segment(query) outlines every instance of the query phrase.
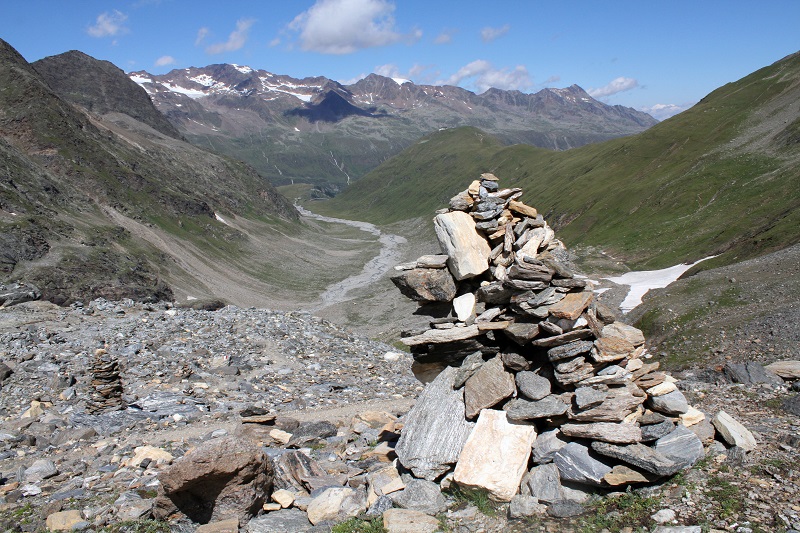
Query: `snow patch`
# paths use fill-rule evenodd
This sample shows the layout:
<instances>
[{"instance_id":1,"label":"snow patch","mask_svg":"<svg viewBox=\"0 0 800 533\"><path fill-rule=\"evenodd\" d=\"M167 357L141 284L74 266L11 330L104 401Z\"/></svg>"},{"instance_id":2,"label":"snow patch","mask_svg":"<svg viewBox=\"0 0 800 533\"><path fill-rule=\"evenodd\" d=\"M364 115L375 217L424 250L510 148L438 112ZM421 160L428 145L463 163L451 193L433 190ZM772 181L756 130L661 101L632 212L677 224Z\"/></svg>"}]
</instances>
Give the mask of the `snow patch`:
<instances>
[{"instance_id":1,"label":"snow patch","mask_svg":"<svg viewBox=\"0 0 800 533\"><path fill-rule=\"evenodd\" d=\"M616 277L602 278L620 285L628 285L630 288L626 297L620 305L620 309L625 313L627 313L642 303L642 298L650 289L666 287L695 265L701 262L717 256L710 256L689 264L681 264L663 269L650 271L632 271Z\"/></svg>"},{"instance_id":2,"label":"snow patch","mask_svg":"<svg viewBox=\"0 0 800 533\"><path fill-rule=\"evenodd\" d=\"M153 83L152 79L147 77L135 74L129 76L130 79L136 83L140 85L141 85L145 83Z\"/></svg>"},{"instance_id":3,"label":"snow patch","mask_svg":"<svg viewBox=\"0 0 800 533\"><path fill-rule=\"evenodd\" d=\"M229 225L220 215L215 212L214 215L216 220L226 225Z\"/></svg>"},{"instance_id":4,"label":"snow patch","mask_svg":"<svg viewBox=\"0 0 800 533\"><path fill-rule=\"evenodd\" d=\"M399 85L401 85L401 86L406 83L412 83L411 80L400 78L390 78Z\"/></svg>"},{"instance_id":5,"label":"snow patch","mask_svg":"<svg viewBox=\"0 0 800 533\"><path fill-rule=\"evenodd\" d=\"M232 64L233 67L238 71L245 74L252 72L253 72L253 69L248 66L241 66L236 64Z\"/></svg>"},{"instance_id":6,"label":"snow patch","mask_svg":"<svg viewBox=\"0 0 800 533\"><path fill-rule=\"evenodd\" d=\"M218 83L214 78L206 74L202 74L197 76L189 78L188 79L206 87L210 87Z\"/></svg>"},{"instance_id":7,"label":"snow patch","mask_svg":"<svg viewBox=\"0 0 800 533\"><path fill-rule=\"evenodd\" d=\"M200 98L206 95L204 91L194 89L190 89L186 88L166 82L162 82L162 85L170 91L182 94L194 99Z\"/></svg>"}]
</instances>

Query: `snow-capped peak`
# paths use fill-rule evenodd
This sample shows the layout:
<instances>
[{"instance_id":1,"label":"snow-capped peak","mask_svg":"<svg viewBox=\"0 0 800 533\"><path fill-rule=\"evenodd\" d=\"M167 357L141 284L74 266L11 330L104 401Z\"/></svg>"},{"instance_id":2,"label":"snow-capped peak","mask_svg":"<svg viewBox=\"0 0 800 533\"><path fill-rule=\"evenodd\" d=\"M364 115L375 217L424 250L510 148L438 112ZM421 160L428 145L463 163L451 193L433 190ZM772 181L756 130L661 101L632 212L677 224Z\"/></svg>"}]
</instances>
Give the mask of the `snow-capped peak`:
<instances>
[{"instance_id":1,"label":"snow-capped peak","mask_svg":"<svg viewBox=\"0 0 800 533\"><path fill-rule=\"evenodd\" d=\"M401 85L401 86L406 83L412 83L412 81L407 79L392 77L394 78L390 78L394 81L399 85Z\"/></svg>"},{"instance_id":2,"label":"snow-capped peak","mask_svg":"<svg viewBox=\"0 0 800 533\"><path fill-rule=\"evenodd\" d=\"M247 73L253 72L253 69L248 66L242 66L235 64L231 64L236 70L244 74L249 74Z\"/></svg>"}]
</instances>

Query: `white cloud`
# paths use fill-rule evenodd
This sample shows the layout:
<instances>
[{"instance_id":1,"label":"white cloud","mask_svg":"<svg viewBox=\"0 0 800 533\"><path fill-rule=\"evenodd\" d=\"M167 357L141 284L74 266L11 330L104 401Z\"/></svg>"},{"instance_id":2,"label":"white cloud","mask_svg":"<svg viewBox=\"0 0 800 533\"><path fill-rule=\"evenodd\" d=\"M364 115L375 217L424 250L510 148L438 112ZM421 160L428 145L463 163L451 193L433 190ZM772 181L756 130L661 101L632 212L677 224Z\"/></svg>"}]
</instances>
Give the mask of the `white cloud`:
<instances>
[{"instance_id":1,"label":"white cloud","mask_svg":"<svg viewBox=\"0 0 800 533\"><path fill-rule=\"evenodd\" d=\"M503 26L498 28L488 27L484 27L480 32L481 38L484 42L488 43L493 41L509 32L511 26L507 24Z\"/></svg>"},{"instance_id":2,"label":"white cloud","mask_svg":"<svg viewBox=\"0 0 800 533\"><path fill-rule=\"evenodd\" d=\"M130 31L124 25L128 18L127 15L117 10L109 12L105 12L97 16L96 23L87 28L87 32L90 36L99 38L103 37L120 35Z\"/></svg>"},{"instance_id":3,"label":"white cloud","mask_svg":"<svg viewBox=\"0 0 800 533\"><path fill-rule=\"evenodd\" d=\"M600 88L594 88L587 91L590 96L597 99L605 98L615 94L633 89L639 86L637 79L622 77L618 77L605 86Z\"/></svg>"},{"instance_id":4,"label":"white cloud","mask_svg":"<svg viewBox=\"0 0 800 533\"><path fill-rule=\"evenodd\" d=\"M281 44L282 40L280 37L274 37L269 43L269 47L275 47Z\"/></svg>"},{"instance_id":5,"label":"white cloud","mask_svg":"<svg viewBox=\"0 0 800 533\"><path fill-rule=\"evenodd\" d=\"M680 105L672 104L657 104L647 107L640 107L637 109L649 114L659 121L661 121L671 117L693 106L693 103L689 103Z\"/></svg>"},{"instance_id":6,"label":"white cloud","mask_svg":"<svg viewBox=\"0 0 800 533\"><path fill-rule=\"evenodd\" d=\"M167 55L166 55L159 58L155 61L155 66L163 66L172 65L176 63L176 61L174 57Z\"/></svg>"},{"instance_id":7,"label":"white cloud","mask_svg":"<svg viewBox=\"0 0 800 533\"><path fill-rule=\"evenodd\" d=\"M241 19L237 21L236 28L229 36L227 41L220 43L216 43L211 45L206 48L207 54L218 54L226 52L235 51L241 49L245 44L247 40L249 31L252 26L255 22L255 19L250 18L248 19Z\"/></svg>"},{"instance_id":8,"label":"white cloud","mask_svg":"<svg viewBox=\"0 0 800 533\"><path fill-rule=\"evenodd\" d=\"M519 65L510 70L506 68L497 69L487 60L476 60L460 68L457 72L441 83L449 85L460 85L473 86L477 92L481 93L492 87L507 90L526 90L532 85L530 76L525 66Z\"/></svg>"},{"instance_id":9,"label":"white cloud","mask_svg":"<svg viewBox=\"0 0 800 533\"><path fill-rule=\"evenodd\" d=\"M202 27L198 30L195 42L195 46L199 46L205 39L209 34L211 30L207 27Z\"/></svg>"},{"instance_id":10,"label":"white cloud","mask_svg":"<svg viewBox=\"0 0 800 533\"><path fill-rule=\"evenodd\" d=\"M347 54L366 48L383 46L403 41L415 41L421 37L423 31L416 29L406 35L396 31L394 18L395 4L385 0L318 0L311 8L295 17L287 28L299 33L301 49L329 54Z\"/></svg>"},{"instance_id":11,"label":"white cloud","mask_svg":"<svg viewBox=\"0 0 800 533\"><path fill-rule=\"evenodd\" d=\"M451 43L456 32L456 30L444 30L433 40L434 44L447 44Z\"/></svg>"}]
</instances>

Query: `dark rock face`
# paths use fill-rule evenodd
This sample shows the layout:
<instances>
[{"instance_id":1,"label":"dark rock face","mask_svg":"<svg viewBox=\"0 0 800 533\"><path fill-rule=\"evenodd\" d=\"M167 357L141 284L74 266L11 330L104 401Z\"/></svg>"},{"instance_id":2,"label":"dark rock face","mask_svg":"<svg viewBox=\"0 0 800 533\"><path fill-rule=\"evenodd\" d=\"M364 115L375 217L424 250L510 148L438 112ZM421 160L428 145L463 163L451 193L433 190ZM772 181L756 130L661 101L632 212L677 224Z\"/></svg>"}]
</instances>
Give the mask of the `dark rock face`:
<instances>
[{"instance_id":1,"label":"dark rock face","mask_svg":"<svg viewBox=\"0 0 800 533\"><path fill-rule=\"evenodd\" d=\"M734 383L749 384L767 383L768 384L782 384L783 380L780 376L766 369L761 364L751 361L742 364L732 363L727 363L723 369L723 372L728 379Z\"/></svg>"},{"instance_id":2,"label":"dark rock face","mask_svg":"<svg viewBox=\"0 0 800 533\"><path fill-rule=\"evenodd\" d=\"M155 107L146 92L134 82L119 68L109 62L95 59L81 52L75 50L44 58L31 65L60 96L85 108L89 111L101 115L112 112L124 113L171 137L180 138L180 133Z\"/></svg>"},{"instance_id":3,"label":"dark rock face","mask_svg":"<svg viewBox=\"0 0 800 533\"><path fill-rule=\"evenodd\" d=\"M404 295L412 300L424 302L450 302L456 294L456 285L449 270L440 268L415 268L392 276L391 280Z\"/></svg>"},{"instance_id":4,"label":"dark rock face","mask_svg":"<svg viewBox=\"0 0 800 533\"><path fill-rule=\"evenodd\" d=\"M257 513L272 491L274 472L272 462L258 445L252 442L232 437L224 437L204 444L188 453L159 475L161 483L154 511L156 517L165 518L177 510L192 520L203 524L235 516L240 517L240 522L244 523Z\"/></svg>"}]
</instances>

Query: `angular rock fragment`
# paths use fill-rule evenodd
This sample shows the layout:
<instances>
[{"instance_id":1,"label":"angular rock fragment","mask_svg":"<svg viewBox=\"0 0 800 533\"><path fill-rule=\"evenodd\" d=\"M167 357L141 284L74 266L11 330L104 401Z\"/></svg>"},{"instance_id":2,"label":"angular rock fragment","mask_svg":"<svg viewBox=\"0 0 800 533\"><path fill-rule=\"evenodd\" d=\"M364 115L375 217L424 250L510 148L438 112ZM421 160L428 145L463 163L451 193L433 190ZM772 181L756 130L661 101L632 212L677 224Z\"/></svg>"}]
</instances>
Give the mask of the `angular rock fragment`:
<instances>
[{"instance_id":1,"label":"angular rock fragment","mask_svg":"<svg viewBox=\"0 0 800 533\"><path fill-rule=\"evenodd\" d=\"M430 480L435 479L447 471L457 460L474 424L466 420L465 409L462 390L453 390L453 380L456 369L448 366L437 378L426 387L405 420L405 425L396 447L397 456L403 466L411 470L417 477Z\"/></svg>"},{"instance_id":2,"label":"angular rock fragment","mask_svg":"<svg viewBox=\"0 0 800 533\"><path fill-rule=\"evenodd\" d=\"M508 419L513 422L520 422L562 415L567 411L568 407L558 396L552 394L542 399L535 401L529 401L522 399L518 399L512 400L507 408Z\"/></svg>"},{"instance_id":3,"label":"angular rock fragment","mask_svg":"<svg viewBox=\"0 0 800 533\"><path fill-rule=\"evenodd\" d=\"M577 319L589 305L594 297L592 291L581 291L583 292L570 293L562 300L550 307L550 315L559 318L563 318L573 320Z\"/></svg>"},{"instance_id":4,"label":"angular rock fragment","mask_svg":"<svg viewBox=\"0 0 800 533\"><path fill-rule=\"evenodd\" d=\"M641 444L633 444L625 446L616 445L605 442L593 442L590 448L600 454L621 461L658 476L669 476L681 469L682 465L678 463L654 449L648 446Z\"/></svg>"},{"instance_id":5,"label":"angular rock fragment","mask_svg":"<svg viewBox=\"0 0 800 533\"><path fill-rule=\"evenodd\" d=\"M551 391L551 385L550 380L533 372L521 371L516 374L515 380L519 391L526 397L531 400L539 400L549 395Z\"/></svg>"},{"instance_id":6,"label":"angular rock fragment","mask_svg":"<svg viewBox=\"0 0 800 533\"><path fill-rule=\"evenodd\" d=\"M532 496L539 500L540 502L549 503L565 499L565 494L562 486L558 467L553 462L535 467L531 470L526 482Z\"/></svg>"},{"instance_id":7,"label":"angular rock fragment","mask_svg":"<svg viewBox=\"0 0 800 533\"><path fill-rule=\"evenodd\" d=\"M602 486L604 476L613 470L610 466L601 461L590 456L588 448L575 442L571 442L556 452L554 459L554 463L558 468L562 480L583 484Z\"/></svg>"},{"instance_id":8,"label":"angular rock fragment","mask_svg":"<svg viewBox=\"0 0 800 533\"><path fill-rule=\"evenodd\" d=\"M740 423L724 411L719 411L713 418L712 423L727 444L733 446L737 446L747 451L751 451L757 447L757 443L752 433Z\"/></svg>"},{"instance_id":9,"label":"angular rock fragment","mask_svg":"<svg viewBox=\"0 0 800 533\"><path fill-rule=\"evenodd\" d=\"M572 423L564 424L560 427L562 434L568 437L580 438L596 440L616 444L624 444L637 443L641 440L642 434L640 427L634 424L620 423L596 422L597 423L577 424Z\"/></svg>"},{"instance_id":10,"label":"angular rock fragment","mask_svg":"<svg viewBox=\"0 0 800 533\"><path fill-rule=\"evenodd\" d=\"M456 286L452 276L448 270L433 268L414 268L392 276L391 280L403 295L415 301L428 302L444 302L451 301L456 295Z\"/></svg>"},{"instance_id":11,"label":"angular rock fragment","mask_svg":"<svg viewBox=\"0 0 800 533\"><path fill-rule=\"evenodd\" d=\"M466 382L464 388L464 399L467 418L471 419L478 415L482 410L495 405L515 393L515 383L513 374L505 370L504 366L500 357L496 356L482 365Z\"/></svg>"},{"instance_id":12,"label":"angular rock fragment","mask_svg":"<svg viewBox=\"0 0 800 533\"><path fill-rule=\"evenodd\" d=\"M704 448L702 443L698 437L688 429L679 424L671 433L657 440L655 446L655 450L685 468L691 466L698 460L704 456Z\"/></svg>"},{"instance_id":13,"label":"angular rock fragment","mask_svg":"<svg viewBox=\"0 0 800 533\"><path fill-rule=\"evenodd\" d=\"M688 411L689 406L684 394L677 389L664 395L650 397L648 402L651 409L669 415L679 415Z\"/></svg>"}]
</instances>

